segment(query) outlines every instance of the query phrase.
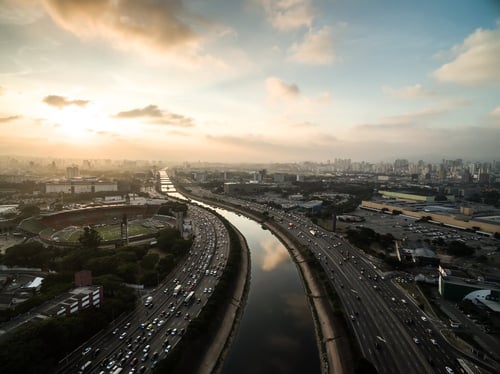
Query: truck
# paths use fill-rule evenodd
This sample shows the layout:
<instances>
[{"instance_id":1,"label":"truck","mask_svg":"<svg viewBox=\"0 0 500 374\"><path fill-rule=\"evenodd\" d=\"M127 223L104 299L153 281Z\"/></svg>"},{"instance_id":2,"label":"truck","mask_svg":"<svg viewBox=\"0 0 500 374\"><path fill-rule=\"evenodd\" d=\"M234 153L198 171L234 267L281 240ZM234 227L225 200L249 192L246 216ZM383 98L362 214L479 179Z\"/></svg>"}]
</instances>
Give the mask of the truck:
<instances>
[{"instance_id":1,"label":"truck","mask_svg":"<svg viewBox=\"0 0 500 374\"><path fill-rule=\"evenodd\" d=\"M182 289L182 286L179 284L174 288L173 293L174 296L178 296Z\"/></svg>"}]
</instances>

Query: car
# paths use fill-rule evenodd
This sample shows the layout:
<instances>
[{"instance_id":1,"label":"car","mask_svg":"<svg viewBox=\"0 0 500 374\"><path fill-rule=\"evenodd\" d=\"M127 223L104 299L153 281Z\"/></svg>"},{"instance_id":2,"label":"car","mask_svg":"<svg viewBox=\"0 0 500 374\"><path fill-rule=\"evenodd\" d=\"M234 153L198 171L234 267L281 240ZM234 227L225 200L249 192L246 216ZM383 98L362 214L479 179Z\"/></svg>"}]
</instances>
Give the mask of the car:
<instances>
[{"instance_id":1,"label":"car","mask_svg":"<svg viewBox=\"0 0 500 374\"><path fill-rule=\"evenodd\" d=\"M107 370L111 370L114 366L115 365L115 361L113 360L109 362L106 367Z\"/></svg>"},{"instance_id":2,"label":"car","mask_svg":"<svg viewBox=\"0 0 500 374\"><path fill-rule=\"evenodd\" d=\"M421 316L422 321L425 321L423 322L427 321L427 318L425 316Z\"/></svg>"},{"instance_id":3,"label":"car","mask_svg":"<svg viewBox=\"0 0 500 374\"><path fill-rule=\"evenodd\" d=\"M165 353L168 353L170 351L171 347L171 345L167 345L164 350Z\"/></svg>"},{"instance_id":4,"label":"car","mask_svg":"<svg viewBox=\"0 0 500 374\"><path fill-rule=\"evenodd\" d=\"M82 351L82 355L84 356L91 352L92 348L93 347L87 347Z\"/></svg>"},{"instance_id":5,"label":"car","mask_svg":"<svg viewBox=\"0 0 500 374\"><path fill-rule=\"evenodd\" d=\"M452 374L454 373L453 369L450 367L446 366L445 369L447 372L447 373Z\"/></svg>"},{"instance_id":6,"label":"car","mask_svg":"<svg viewBox=\"0 0 500 374\"><path fill-rule=\"evenodd\" d=\"M173 328L171 332L171 335L176 335L177 333L177 328Z\"/></svg>"},{"instance_id":7,"label":"car","mask_svg":"<svg viewBox=\"0 0 500 374\"><path fill-rule=\"evenodd\" d=\"M127 333L125 332L123 332L119 337L120 340L122 340L126 337Z\"/></svg>"},{"instance_id":8,"label":"car","mask_svg":"<svg viewBox=\"0 0 500 374\"><path fill-rule=\"evenodd\" d=\"M417 337L413 337L413 342L414 340L415 344L419 344L420 342L418 338Z\"/></svg>"},{"instance_id":9,"label":"car","mask_svg":"<svg viewBox=\"0 0 500 374\"><path fill-rule=\"evenodd\" d=\"M350 317L353 322L355 320L355 316L351 314Z\"/></svg>"},{"instance_id":10,"label":"car","mask_svg":"<svg viewBox=\"0 0 500 374\"><path fill-rule=\"evenodd\" d=\"M150 348L150 345L149 344L145 346L143 350L144 353L148 352Z\"/></svg>"},{"instance_id":11,"label":"car","mask_svg":"<svg viewBox=\"0 0 500 374\"><path fill-rule=\"evenodd\" d=\"M436 340L432 338L430 340L433 345L437 345L438 344Z\"/></svg>"},{"instance_id":12,"label":"car","mask_svg":"<svg viewBox=\"0 0 500 374\"><path fill-rule=\"evenodd\" d=\"M125 329L128 329L131 325L131 323L129 322L125 325Z\"/></svg>"}]
</instances>

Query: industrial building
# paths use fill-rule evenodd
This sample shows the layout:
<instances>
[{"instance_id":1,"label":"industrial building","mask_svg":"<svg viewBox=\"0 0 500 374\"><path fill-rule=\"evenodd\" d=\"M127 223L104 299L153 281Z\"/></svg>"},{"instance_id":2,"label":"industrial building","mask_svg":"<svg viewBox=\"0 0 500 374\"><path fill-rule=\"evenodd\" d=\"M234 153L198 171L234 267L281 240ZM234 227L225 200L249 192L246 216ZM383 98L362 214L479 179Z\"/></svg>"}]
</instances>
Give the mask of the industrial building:
<instances>
[{"instance_id":1,"label":"industrial building","mask_svg":"<svg viewBox=\"0 0 500 374\"><path fill-rule=\"evenodd\" d=\"M61 181L53 181L45 183L45 193L64 193L73 194L84 193L107 192L114 192L118 191L118 186L117 182L111 182L101 181L94 178L87 179L73 179Z\"/></svg>"}]
</instances>

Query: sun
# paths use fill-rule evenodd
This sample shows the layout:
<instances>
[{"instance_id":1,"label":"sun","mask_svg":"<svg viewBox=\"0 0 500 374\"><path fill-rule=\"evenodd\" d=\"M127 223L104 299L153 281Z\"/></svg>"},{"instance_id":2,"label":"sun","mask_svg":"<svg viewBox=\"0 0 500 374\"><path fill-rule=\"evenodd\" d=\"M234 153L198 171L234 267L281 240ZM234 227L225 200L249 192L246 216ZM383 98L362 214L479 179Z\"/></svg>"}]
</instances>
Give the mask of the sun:
<instances>
[{"instance_id":1,"label":"sun","mask_svg":"<svg viewBox=\"0 0 500 374\"><path fill-rule=\"evenodd\" d=\"M108 128L107 120L99 113L92 110L92 108L83 108L75 106L70 106L55 110L50 113L50 120L55 125L60 136L65 137L65 140L69 142L79 142L91 140L106 131Z\"/></svg>"}]
</instances>

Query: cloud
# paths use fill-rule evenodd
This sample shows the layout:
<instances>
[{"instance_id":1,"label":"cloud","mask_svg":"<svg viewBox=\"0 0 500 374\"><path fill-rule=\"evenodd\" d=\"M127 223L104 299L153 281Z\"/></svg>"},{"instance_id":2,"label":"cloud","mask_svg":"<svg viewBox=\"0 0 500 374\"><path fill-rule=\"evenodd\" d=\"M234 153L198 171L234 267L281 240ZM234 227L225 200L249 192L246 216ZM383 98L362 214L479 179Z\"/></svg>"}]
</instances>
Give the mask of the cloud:
<instances>
[{"instance_id":1,"label":"cloud","mask_svg":"<svg viewBox=\"0 0 500 374\"><path fill-rule=\"evenodd\" d=\"M422 84L415 84L415 85L398 88L394 88L389 86L383 86L382 91L386 94L400 98L409 99L434 96L437 94L433 91L430 91L423 88Z\"/></svg>"},{"instance_id":2,"label":"cloud","mask_svg":"<svg viewBox=\"0 0 500 374\"><path fill-rule=\"evenodd\" d=\"M288 84L276 77L270 77L266 79L266 88L268 95L271 99L279 99L277 100L285 99L289 100L290 99L295 99L299 97L300 93L299 87L295 83Z\"/></svg>"},{"instance_id":3,"label":"cloud","mask_svg":"<svg viewBox=\"0 0 500 374\"><path fill-rule=\"evenodd\" d=\"M56 107L60 109L67 106L74 105L81 107L84 107L91 101L78 99L74 100L69 100L65 97L56 95L49 95L44 98L43 101L44 102L49 105L52 106Z\"/></svg>"},{"instance_id":4,"label":"cloud","mask_svg":"<svg viewBox=\"0 0 500 374\"><path fill-rule=\"evenodd\" d=\"M2 96L4 92L4 90L2 86L0 86L0 96Z\"/></svg>"},{"instance_id":5,"label":"cloud","mask_svg":"<svg viewBox=\"0 0 500 374\"><path fill-rule=\"evenodd\" d=\"M48 14L59 26L85 40L94 39L105 40L115 47L126 50L144 48L162 53L188 49L192 51L197 49L200 38L188 23L190 21L200 24L207 24L203 19L192 14L182 5L182 0L163 1L159 0L142 1L132 0L109 1L54 0L43 0L42 2Z\"/></svg>"},{"instance_id":6,"label":"cloud","mask_svg":"<svg viewBox=\"0 0 500 374\"><path fill-rule=\"evenodd\" d=\"M407 158L439 160L445 157L471 159L471 160L494 159L498 158L498 140L500 136L500 126L476 126L468 125L449 127L409 124L405 126L387 125L364 125L355 127L348 140L349 149L355 149L358 156L362 153L364 158L374 160L398 156Z\"/></svg>"},{"instance_id":7,"label":"cloud","mask_svg":"<svg viewBox=\"0 0 500 374\"><path fill-rule=\"evenodd\" d=\"M300 43L294 43L290 48L288 58L293 61L305 64L320 65L329 64L334 61L334 57L333 40L331 28L327 26L324 26L317 31L311 29L306 33L302 42Z\"/></svg>"},{"instance_id":8,"label":"cloud","mask_svg":"<svg viewBox=\"0 0 500 374\"><path fill-rule=\"evenodd\" d=\"M311 26L315 13L310 0L281 0L277 1L271 0L261 0L259 1L266 13L267 18L270 24L276 29L280 31L290 31L304 26L309 27Z\"/></svg>"},{"instance_id":9,"label":"cloud","mask_svg":"<svg viewBox=\"0 0 500 374\"><path fill-rule=\"evenodd\" d=\"M443 65L434 72L434 77L440 81L471 85L476 84L500 84L500 28L491 30L478 29L466 38L462 44L454 46L450 52L456 59Z\"/></svg>"},{"instance_id":10,"label":"cloud","mask_svg":"<svg viewBox=\"0 0 500 374\"><path fill-rule=\"evenodd\" d=\"M500 117L500 106L496 107L490 114L490 116L496 117Z\"/></svg>"},{"instance_id":11,"label":"cloud","mask_svg":"<svg viewBox=\"0 0 500 374\"><path fill-rule=\"evenodd\" d=\"M114 117L119 118L127 118L150 117L162 117L163 113L156 105L149 105L143 108L135 109L134 109L117 113Z\"/></svg>"},{"instance_id":12,"label":"cloud","mask_svg":"<svg viewBox=\"0 0 500 374\"><path fill-rule=\"evenodd\" d=\"M441 108L432 108L406 113L384 117L381 121L386 125L400 125L413 124L420 121L424 120L428 120L436 117L445 113L449 112L449 109L443 107Z\"/></svg>"},{"instance_id":13,"label":"cloud","mask_svg":"<svg viewBox=\"0 0 500 374\"><path fill-rule=\"evenodd\" d=\"M308 121L303 121L305 122L295 123L290 125L290 127L299 128L309 128L318 127L318 124Z\"/></svg>"},{"instance_id":14,"label":"cloud","mask_svg":"<svg viewBox=\"0 0 500 374\"><path fill-rule=\"evenodd\" d=\"M289 259L289 255L287 251L283 247L281 243L274 240L269 239L263 241L260 243L263 250L263 255L261 261L261 267L263 271L270 271L276 269L280 264L284 263Z\"/></svg>"},{"instance_id":15,"label":"cloud","mask_svg":"<svg viewBox=\"0 0 500 374\"><path fill-rule=\"evenodd\" d=\"M169 126L180 127L194 127L195 123L193 119L179 114L174 113L166 112L161 119L149 122L151 124L165 125Z\"/></svg>"},{"instance_id":16,"label":"cloud","mask_svg":"<svg viewBox=\"0 0 500 374\"><path fill-rule=\"evenodd\" d=\"M11 0L3 0L0 4L0 23L4 24L25 25L30 24L34 22L43 16L43 11L38 7L32 7L31 1Z\"/></svg>"},{"instance_id":17,"label":"cloud","mask_svg":"<svg viewBox=\"0 0 500 374\"><path fill-rule=\"evenodd\" d=\"M191 127L195 126L195 122L192 118L188 117L178 114L161 110L157 105L149 105L143 108L138 108L127 111L120 112L113 116L116 118L122 119L145 118L152 118L147 124L158 125L163 125L179 127Z\"/></svg>"},{"instance_id":18,"label":"cloud","mask_svg":"<svg viewBox=\"0 0 500 374\"><path fill-rule=\"evenodd\" d=\"M465 100L455 100L440 105L411 112L394 115L383 117L380 124L372 125L363 125L361 126L376 127L387 127L402 125L425 124L431 120L439 117L450 112L470 105L470 102Z\"/></svg>"},{"instance_id":19,"label":"cloud","mask_svg":"<svg viewBox=\"0 0 500 374\"><path fill-rule=\"evenodd\" d=\"M276 138L266 138L260 135L249 134L240 136L230 135L206 135L205 138L210 143L215 143L218 149L226 149L236 150L239 157L254 157L257 153L269 159L273 158L280 159L294 159L299 155L315 153L319 150L331 150L332 147L338 145L339 140L336 137L326 133L315 133L306 135L298 139L284 139L283 136Z\"/></svg>"},{"instance_id":20,"label":"cloud","mask_svg":"<svg viewBox=\"0 0 500 374\"><path fill-rule=\"evenodd\" d=\"M16 120L22 117L18 115L13 115L15 116L1 117L0 118L0 123L4 123Z\"/></svg>"}]
</instances>

